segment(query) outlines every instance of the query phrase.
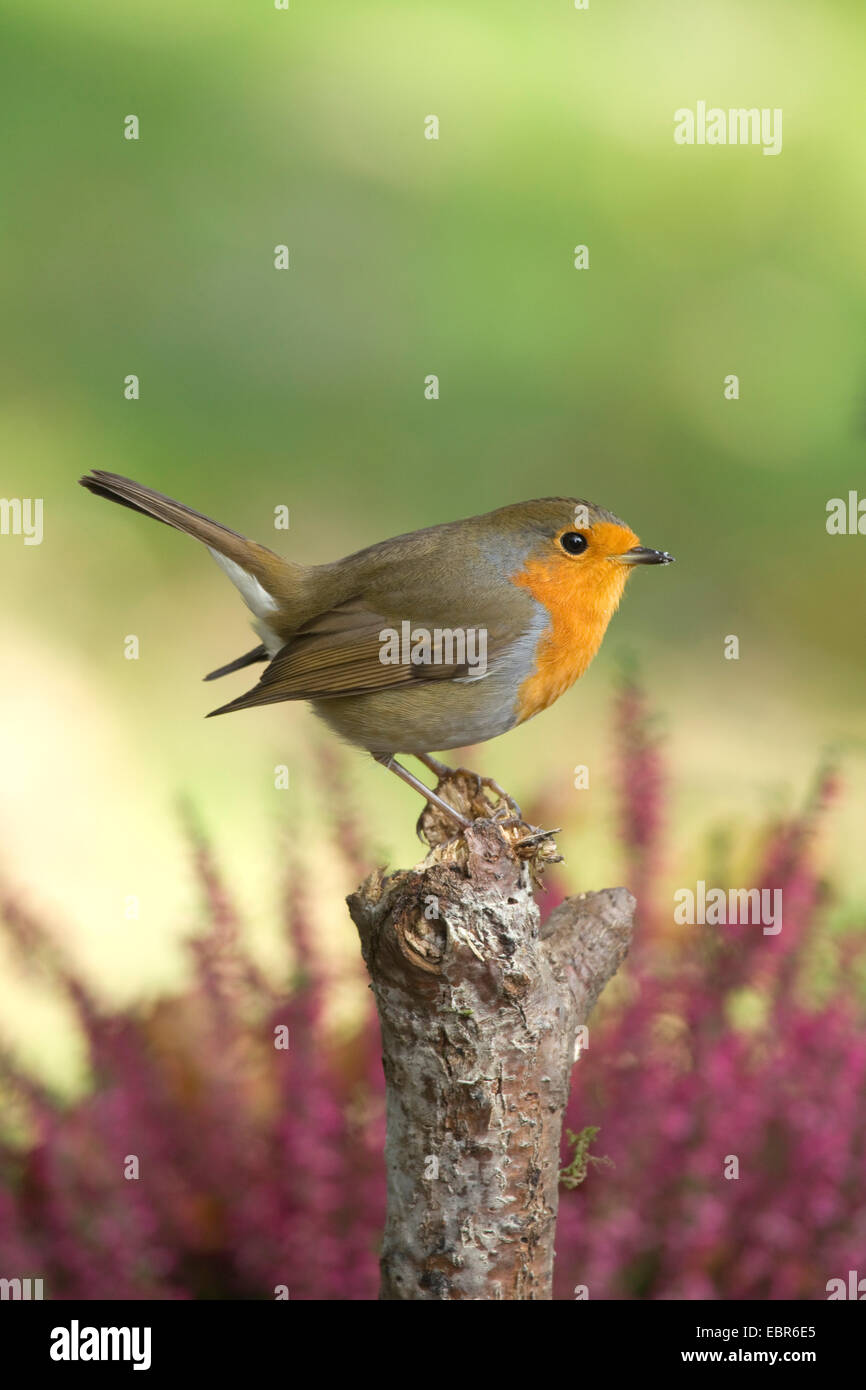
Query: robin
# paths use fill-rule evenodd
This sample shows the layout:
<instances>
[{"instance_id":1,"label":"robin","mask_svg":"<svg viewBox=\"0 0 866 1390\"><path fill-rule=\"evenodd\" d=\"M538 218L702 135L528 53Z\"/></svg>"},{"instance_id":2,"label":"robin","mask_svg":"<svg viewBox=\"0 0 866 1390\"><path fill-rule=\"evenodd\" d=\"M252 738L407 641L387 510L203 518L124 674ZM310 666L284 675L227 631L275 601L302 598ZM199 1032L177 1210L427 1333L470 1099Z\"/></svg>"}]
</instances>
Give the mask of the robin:
<instances>
[{"instance_id":1,"label":"robin","mask_svg":"<svg viewBox=\"0 0 866 1390\"><path fill-rule=\"evenodd\" d=\"M441 779L450 770L430 754L492 739L546 709L584 673L596 652L634 566L670 564L671 554L641 546L637 535L619 518L594 503L551 497L506 506L485 514L397 536L328 564L306 566L286 559L180 503L122 476L96 469L79 481L87 490L163 522L203 542L232 581L251 611L259 645L205 677L208 681L265 661L264 670L256 687L210 713L216 715L287 700L308 699L316 712L340 737L364 749L463 827L471 822L396 760L396 753L413 755ZM478 780L504 795L491 779Z\"/></svg>"}]
</instances>

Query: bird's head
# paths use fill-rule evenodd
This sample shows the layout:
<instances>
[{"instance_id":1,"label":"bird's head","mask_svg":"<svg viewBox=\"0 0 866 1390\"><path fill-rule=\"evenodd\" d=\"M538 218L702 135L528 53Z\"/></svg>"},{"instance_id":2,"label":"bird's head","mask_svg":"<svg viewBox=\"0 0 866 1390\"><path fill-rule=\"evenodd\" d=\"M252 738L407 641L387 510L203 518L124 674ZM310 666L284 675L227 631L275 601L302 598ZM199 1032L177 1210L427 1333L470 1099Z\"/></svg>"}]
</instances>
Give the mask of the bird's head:
<instances>
[{"instance_id":1,"label":"bird's head","mask_svg":"<svg viewBox=\"0 0 866 1390\"><path fill-rule=\"evenodd\" d=\"M577 499L541 499L501 509L490 516L499 518L510 539L506 558L510 581L526 589L550 610L577 609L607 621L618 605L629 575L636 566L669 564L675 558L667 552L643 547L633 529L612 513L592 503Z\"/></svg>"},{"instance_id":2,"label":"bird's head","mask_svg":"<svg viewBox=\"0 0 866 1390\"><path fill-rule=\"evenodd\" d=\"M542 499L490 513L502 568L513 585L527 592L547 613L548 625L535 655L536 670L520 690L520 718L526 718L546 707L584 672L594 656L622 596L628 576L637 565L668 564L674 559L670 554L641 546L638 536L617 516L593 504L575 499Z\"/></svg>"}]
</instances>

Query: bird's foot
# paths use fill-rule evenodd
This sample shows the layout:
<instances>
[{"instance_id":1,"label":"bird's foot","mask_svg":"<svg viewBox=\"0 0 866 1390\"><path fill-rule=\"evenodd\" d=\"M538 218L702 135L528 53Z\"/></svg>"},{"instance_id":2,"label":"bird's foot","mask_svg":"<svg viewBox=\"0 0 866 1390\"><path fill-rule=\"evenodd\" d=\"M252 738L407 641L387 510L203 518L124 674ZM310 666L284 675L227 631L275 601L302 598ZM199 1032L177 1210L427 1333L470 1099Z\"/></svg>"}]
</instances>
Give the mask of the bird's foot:
<instances>
[{"instance_id":1,"label":"bird's foot","mask_svg":"<svg viewBox=\"0 0 866 1390\"><path fill-rule=\"evenodd\" d=\"M501 803L497 806L489 799L477 774L463 769L448 769L446 775L437 774L436 801L429 801L422 811L417 824L418 837L432 846L453 838L455 833L455 819L463 829L475 821L493 819L499 813L508 814L508 807Z\"/></svg>"},{"instance_id":2,"label":"bird's foot","mask_svg":"<svg viewBox=\"0 0 866 1390\"><path fill-rule=\"evenodd\" d=\"M439 784L455 779L471 779L474 784L474 793L473 800L481 803L482 810L472 818L491 818L491 809L495 820L506 813L522 821L522 813L519 804L494 779L480 775L472 770L461 766L453 768L428 754L417 754L418 759L431 771L436 775ZM485 790L492 792L500 804L491 808L490 803L482 794Z\"/></svg>"},{"instance_id":3,"label":"bird's foot","mask_svg":"<svg viewBox=\"0 0 866 1390\"><path fill-rule=\"evenodd\" d=\"M542 863L553 863L559 860L553 837L557 832L544 830L525 821L520 806L498 783L467 768L449 768L435 760L424 757L422 761L437 775L436 802L426 805L417 822L417 832L420 839L433 849L455 838L455 819L459 820L461 828L478 821L489 821L495 824L518 857L530 862L534 872Z\"/></svg>"},{"instance_id":4,"label":"bird's foot","mask_svg":"<svg viewBox=\"0 0 866 1390\"><path fill-rule=\"evenodd\" d=\"M421 813L416 827L419 838L433 848L455 840L455 822L464 830L475 821L492 821L502 833L515 855L528 863L534 881L540 885L540 872L544 865L561 862L554 839L557 830L544 830L525 821L520 806L496 781L463 767L452 768L430 755L417 754L418 759L437 777L436 792L428 795L428 804Z\"/></svg>"}]
</instances>

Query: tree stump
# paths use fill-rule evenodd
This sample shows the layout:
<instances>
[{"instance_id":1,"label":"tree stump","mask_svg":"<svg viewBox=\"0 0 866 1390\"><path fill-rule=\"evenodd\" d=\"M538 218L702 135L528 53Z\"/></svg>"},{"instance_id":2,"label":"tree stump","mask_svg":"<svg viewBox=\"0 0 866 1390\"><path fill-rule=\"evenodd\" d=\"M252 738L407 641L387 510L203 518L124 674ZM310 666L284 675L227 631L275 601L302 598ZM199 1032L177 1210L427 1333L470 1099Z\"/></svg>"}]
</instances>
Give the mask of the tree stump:
<instances>
[{"instance_id":1,"label":"tree stump","mask_svg":"<svg viewBox=\"0 0 866 1390\"><path fill-rule=\"evenodd\" d=\"M434 808L424 810L418 827L432 848L420 866L385 877L377 871L348 899L375 995L381 1025L386 1091L387 1216L382 1249L381 1300L551 1299L560 1163L559 1151L577 1032L629 948L635 900L621 887L565 900L541 926L532 888L545 864L558 859L552 838L495 810L472 776L458 772L438 784L444 798L478 820L454 839L454 823Z\"/></svg>"}]
</instances>

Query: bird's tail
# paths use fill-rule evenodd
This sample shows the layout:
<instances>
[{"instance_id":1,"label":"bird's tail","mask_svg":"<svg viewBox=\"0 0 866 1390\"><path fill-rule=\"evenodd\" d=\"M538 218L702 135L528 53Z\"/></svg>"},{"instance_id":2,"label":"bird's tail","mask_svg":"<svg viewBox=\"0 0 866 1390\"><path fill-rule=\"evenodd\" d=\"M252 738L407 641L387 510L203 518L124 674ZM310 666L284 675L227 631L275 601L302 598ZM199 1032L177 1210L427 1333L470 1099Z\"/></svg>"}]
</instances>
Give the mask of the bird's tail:
<instances>
[{"instance_id":1,"label":"bird's tail","mask_svg":"<svg viewBox=\"0 0 866 1390\"><path fill-rule=\"evenodd\" d=\"M94 470L78 481L95 495L103 497L169 525L197 539L206 545L237 588L259 623L280 632L288 617L291 628L292 597L297 593L304 567L286 560L264 546L246 538L189 507L132 480L103 470Z\"/></svg>"}]
</instances>

